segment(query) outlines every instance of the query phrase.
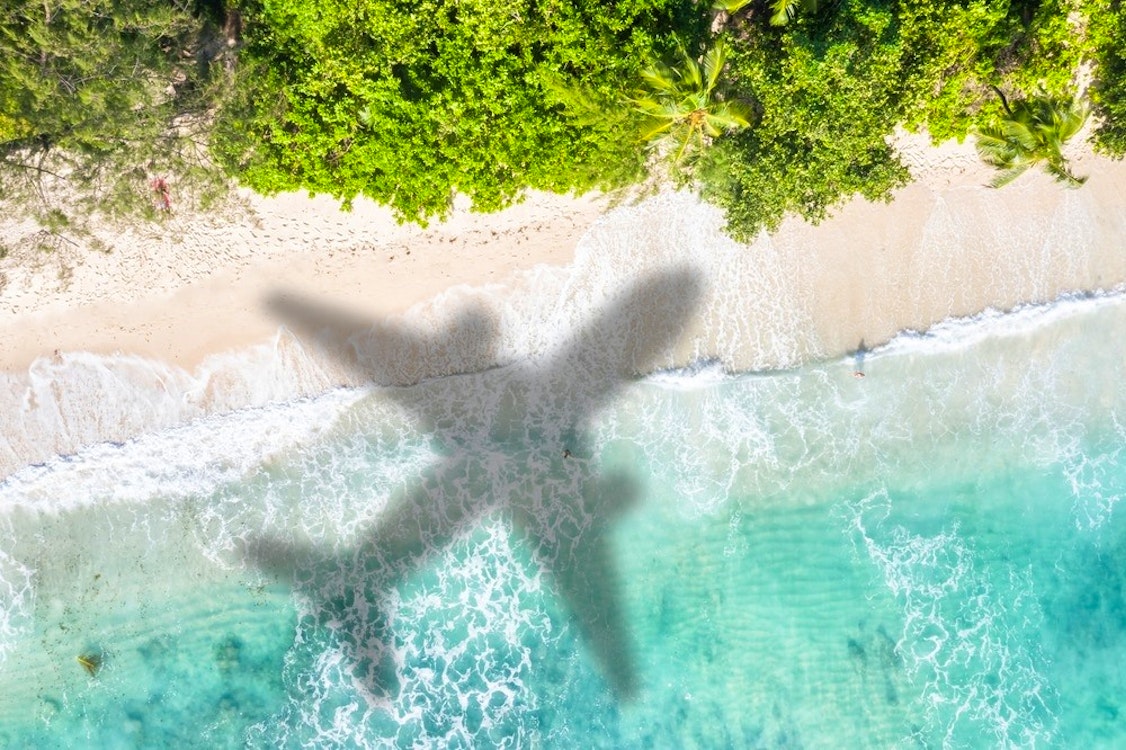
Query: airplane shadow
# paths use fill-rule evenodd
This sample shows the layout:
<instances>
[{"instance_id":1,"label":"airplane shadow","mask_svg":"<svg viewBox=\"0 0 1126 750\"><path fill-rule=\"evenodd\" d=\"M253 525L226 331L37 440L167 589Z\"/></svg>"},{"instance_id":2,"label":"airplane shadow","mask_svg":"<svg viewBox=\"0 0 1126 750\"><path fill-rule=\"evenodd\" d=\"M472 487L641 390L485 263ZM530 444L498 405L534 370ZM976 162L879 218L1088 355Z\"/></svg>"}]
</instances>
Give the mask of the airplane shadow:
<instances>
[{"instance_id":1,"label":"airplane shadow","mask_svg":"<svg viewBox=\"0 0 1126 750\"><path fill-rule=\"evenodd\" d=\"M616 397L630 380L660 364L686 328L703 292L697 273L677 269L655 275L624 288L593 320L571 332L557 351L500 368L457 375L447 364L455 361L488 367L498 336L494 321L476 306L464 310L442 331L429 332L368 320L331 305L284 292L273 293L265 304L305 343L333 353L355 379L383 385L404 383L402 362L414 360L415 374L448 376L409 387L388 387L382 393L406 409L440 448L440 455L404 492L396 494L357 544L340 551L275 537L258 536L243 543L244 560L292 585L312 606L325 627L348 629L343 640L356 644L352 674L359 688L377 698L395 694L397 687L385 640L390 631L395 586L490 515L499 513L530 546L618 699L627 700L637 692L637 671L621 602L620 579L608 541L609 524L640 500L640 481L627 472L602 475L586 435L593 417ZM327 586L318 571L328 570L336 584Z\"/></svg>"}]
</instances>

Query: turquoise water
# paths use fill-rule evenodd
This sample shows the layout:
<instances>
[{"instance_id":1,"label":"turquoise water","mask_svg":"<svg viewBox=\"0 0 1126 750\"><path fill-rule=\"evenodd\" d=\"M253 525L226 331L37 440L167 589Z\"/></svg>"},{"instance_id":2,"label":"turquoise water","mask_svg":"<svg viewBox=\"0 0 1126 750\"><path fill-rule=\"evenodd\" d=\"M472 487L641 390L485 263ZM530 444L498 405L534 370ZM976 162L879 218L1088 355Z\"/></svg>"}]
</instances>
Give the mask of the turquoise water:
<instances>
[{"instance_id":1,"label":"turquoise water","mask_svg":"<svg viewBox=\"0 0 1126 750\"><path fill-rule=\"evenodd\" d=\"M542 387L533 364L432 381L413 388L357 390L210 419L26 469L0 487L0 747L48 747L1121 747L1126 739L1126 539L1119 499L1126 493L1126 389L1121 388L1126 299L1103 296L952 323L924 336L904 336L865 357L863 380L847 359L783 372L729 376L707 366L624 384L598 410L580 403L591 394ZM81 654L102 660L93 676L75 660Z\"/></svg>"}]
</instances>

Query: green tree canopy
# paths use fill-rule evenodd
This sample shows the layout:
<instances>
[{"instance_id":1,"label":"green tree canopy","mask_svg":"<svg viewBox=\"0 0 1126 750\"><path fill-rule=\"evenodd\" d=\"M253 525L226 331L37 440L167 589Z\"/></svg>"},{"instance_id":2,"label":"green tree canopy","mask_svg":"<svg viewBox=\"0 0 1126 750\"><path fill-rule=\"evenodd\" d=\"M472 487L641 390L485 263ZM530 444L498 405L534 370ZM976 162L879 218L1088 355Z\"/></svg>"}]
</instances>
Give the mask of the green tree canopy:
<instances>
[{"instance_id":1,"label":"green tree canopy","mask_svg":"<svg viewBox=\"0 0 1126 750\"><path fill-rule=\"evenodd\" d=\"M903 90L900 77L901 51L894 43L896 32L890 13L867 12L855 18L838 12L826 27L803 27L801 15L783 34L765 22L734 29L729 75L742 96L755 100L761 114L754 127L717 141L702 160L699 170L703 195L726 210L729 231L744 239L762 228L774 229L789 211L817 221L834 205L857 191L875 200L906 181L908 175L884 140L903 113L899 100Z\"/></svg>"},{"instance_id":2,"label":"green tree canopy","mask_svg":"<svg viewBox=\"0 0 1126 750\"><path fill-rule=\"evenodd\" d=\"M623 88L636 79L652 48L670 47L677 14L688 19L692 6L680 0L356 0L310 3L303 0L264 0L247 14L249 45L243 50L237 98L222 116L219 151L230 171L265 193L296 189L327 193L347 201L361 194L392 206L402 218L420 221L447 213L455 190L469 196L478 210L493 210L510 202L526 187L562 192L625 184L641 175L644 150L635 137L637 117L619 104Z\"/></svg>"},{"instance_id":3,"label":"green tree canopy","mask_svg":"<svg viewBox=\"0 0 1126 750\"><path fill-rule=\"evenodd\" d=\"M1105 153L1119 157L1126 155L1126 4L1119 0L1088 0L1088 42L1095 67L1095 82L1092 93L1093 109L1099 120L1094 136L1095 145Z\"/></svg>"},{"instance_id":4,"label":"green tree canopy","mask_svg":"<svg viewBox=\"0 0 1126 750\"><path fill-rule=\"evenodd\" d=\"M61 206L76 213L153 211L152 177L168 177L175 203L187 188L205 194L226 184L209 159L214 155L228 175L263 193L300 189L334 195L346 203L361 194L393 207L402 219L422 221L448 212L454 192L466 193L480 211L503 207L527 187L560 192L625 186L645 175L646 157L640 126L695 145L693 168L676 174L726 210L732 234L744 238L794 213L815 221L854 194L882 200L909 178L887 141L897 125L928 130L934 139L963 138L978 123L1008 116L990 88L993 84L1022 100L1036 90L1057 101L1075 89L1081 60L1092 62L1096 143L1110 154L1126 154L1126 5L1120 0L840 0L831 4L766 0L51 0L10 0L0 20L0 197L56 220ZM671 58L682 38L688 50L709 49L716 32L727 41L726 62L720 47L677 68L650 67L648 94L635 94L649 60ZM241 16L246 23L237 63L226 21ZM773 24L780 9L794 9L783 26Z\"/></svg>"},{"instance_id":5,"label":"green tree canopy","mask_svg":"<svg viewBox=\"0 0 1126 750\"><path fill-rule=\"evenodd\" d=\"M781 28L772 25L763 4L749 3L728 20L731 50L727 76L742 96L756 102L761 115L755 127L717 140L698 171L704 196L726 209L729 231L741 238L776 226L790 212L818 222L835 206L858 194L873 200L885 199L909 177L888 142L898 124L912 130L926 128L934 139L964 138L978 121L1003 113L989 86L996 83L1011 91L1043 90L1058 98L1070 90L1085 48L1080 34L1082 14L1068 18L1078 0L1043 0L1025 3L1001 0L845 0L820 8L816 14L797 13Z\"/></svg>"},{"instance_id":6,"label":"green tree canopy","mask_svg":"<svg viewBox=\"0 0 1126 750\"><path fill-rule=\"evenodd\" d=\"M211 51L204 49L206 22L192 13L190 0L9 0L0 20L0 197L26 206L32 213L60 215L62 208L119 213L153 208L145 176L172 172L182 179L206 158L206 144L201 132L212 92L207 86ZM56 199L54 193L64 193L65 201Z\"/></svg>"}]
</instances>

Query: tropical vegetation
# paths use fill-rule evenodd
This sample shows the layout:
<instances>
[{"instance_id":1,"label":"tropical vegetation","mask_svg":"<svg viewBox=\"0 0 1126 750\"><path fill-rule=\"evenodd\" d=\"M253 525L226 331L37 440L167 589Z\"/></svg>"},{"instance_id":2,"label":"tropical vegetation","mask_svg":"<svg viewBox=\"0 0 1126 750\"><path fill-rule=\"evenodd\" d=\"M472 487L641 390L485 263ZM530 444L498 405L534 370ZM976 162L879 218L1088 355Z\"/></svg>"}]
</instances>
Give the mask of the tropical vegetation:
<instances>
[{"instance_id":1,"label":"tropical vegetation","mask_svg":"<svg viewBox=\"0 0 1126 750\"><path fill-rule=\"evenodd\" d=\"M1001 187L1010 183L1031 167L1042 164L1049 175L1070 187L1078 187L1086 181L1086 177L1078 177L1072 173L1062 151L1063 145L1080 131L1088 116L1086 108L1069 99L1054 99L1044 95L1037 95L1013 102L1011 106L1002 91L997 90L1005 112L1003 116L995 118L976 130L976 147L983 160L1001 171L991 183L993 187Z\"/></svg>"},{"instance_id":2,"label":"tropical vegetation","mask_svg":"<svg viewBox=\"0 0 1126 750\"><path fill-rule=\"evenodd\" d=\"M777 26L784 26L796 17L800 10L810 14L818 12L819 0L770 0L769 4L771 13L770 24ZM722 10L728 13L737 13L750 5L753 0L717 0L713 6L716 10Z\"/></svg>"},{"instance_id":3,"label":"tropical vegetation","mask_svg":"<svg viewBox=\"0 0 1126 750\"><path fill-rule=\"evenodd\" d=\"M466 195L477 210L495 210L519 199L527 188L562 192L625 188L668 166L652 153L669 155L672 179L725 209L731 234L746 238L794 214L816 222L852 196L883 200L910 178L889 142L898 129L928 132L933 139L976 137L985 160L1000 165L1002 182L1039 163L1071 185L1079 181L1052 149L1076 134L1085 106L1092 112L1091 141L1112 157L1126 155L1126 4L1118 0L591 0L47 0L11 0L0 15L0 199L60 231L91 214L159 219L167 207L198 206L220 195L232 181L266 194L297 189L334 195L346 206L359 195L387 204L404 220L423 222L448 213L455 195Z\"/></svg>"},{"instance_id":4,"label":"tropical vegetation","mask_svg":"<svg viewBox=\"0 0 1126 750\"><path fill-rule=\"evenodd\" d=\"M563 192L618 188L641 178L646 155L635 137L640 116L621 104L622 82L638 80L650 52L675 49L674 31L702 24L687 0L547 0L414 0L410 2L273 0L246 8L247 29L234 95L219 115L216 150L225 167L247 185L266 193L302 188L339 197L345 204L361 194L391 206L403 219L422 222L449 212L455 192L467 196L478 210L495 210L514 201L526 188Z\"/></svg>"},{"instance_id":5,"label":"tropical vegetation","mask_svg":"<svg viewBox=\"0 0 1126 750\"><path fill-rule=\"evenodd\" d=\"M704 149L711 141L727 132L734 132L749 126L753 115L748 105L737 100L724 99L718 85L726 60L726 49L722 37L704 53L700 63L681 46L680 54L683 59L679 67L671 68L655 61L641 72L647 88L631 101L646 120L642 138L658 146L669 142L674 162L678 163Z\"/></svg>"},{"instance_id":6,"label":"tropical vegetation","mask_svg":"<svg viewBox=\"0 0 1126 750\"><path fill-rule=\"evenodd\" d=\"M1091 94L1093 110L1099 121L1093 137L1096 148L1112 156L1121 157L1126 154L1126 4L1120 0L1091 0L1086 6L1088 10L1086 17L1086 41L1095 76Z\"/></svg>"},{"instance_id":7,"label":"tropical vegetation","mask_svg":"<svg viewBox=\"0 0 1126 750\"><path fill-rule=\"evenodd\" d=\"M770 23L776 26L784 26L796 17L800 10L811 14L816 12L818 8L818 0L773 0L771 4L772 12Z\"/></svg>"},{"instance_id":8,"label":"tropical vegetation","mask_svg":"<svg viewBox=\"0 0 1126 750\"><path fill-rule=\"evenodd\" d=\"M174 174L183 194L203 201L225 192L227 180L211 165L207 147L208 111L219 90L213 68L226 50L218 17L196 11L192 0L10 0L0 15L0 198L14 202L49 227L58 228L92 214L154 214L159 202L154 200L150 181Z\"/></svg>"}]
</instances>

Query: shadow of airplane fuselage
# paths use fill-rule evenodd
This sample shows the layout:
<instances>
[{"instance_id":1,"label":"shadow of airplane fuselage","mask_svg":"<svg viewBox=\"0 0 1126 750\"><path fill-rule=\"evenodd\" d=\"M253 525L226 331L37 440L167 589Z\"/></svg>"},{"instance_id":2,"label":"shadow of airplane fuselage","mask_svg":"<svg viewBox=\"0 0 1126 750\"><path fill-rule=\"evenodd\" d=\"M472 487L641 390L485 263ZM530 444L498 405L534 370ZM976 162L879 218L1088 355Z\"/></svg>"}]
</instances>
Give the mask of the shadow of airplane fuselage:
<instances>
[{"instance_id":1,"label":"shadow of airplane fuselage","mask_svg":"<svg viewBox=\"0 0 1126 750\"><path fill-rule=\"evenodd\" d=\"M606 540L607 524L639 499L639 482L625 473L601 476L584 438L587 424L635 375L652 369L676 342L700 299L700 282L693 272L683 270L664 273L630 286L588 324L571 333L565 345L549 356L507 366L502 370L441 378L442 399L425 387L388 388L383 392L413 414L441 448L441 457L425 470L417 483L392 501L360 543L341 551L320 550L273 537L252 538L242 550L248 561L300 588L310 566L340 570L349 586L362 589L377 577L384 598L403 576L472 528L485 515L500 512L526 541L549 574L613 691L623 700L633 696L638 678L620 598L618 572ZM391 363L454 346L463 347L462 361L487 362L497 335L493 322L478 309L465 310L446 330L430 336L402 327L379 326L334 307L280 292L267 301L269 308L300 337L334 352L357 379L385 385L402 379ZM366 667L355 675L372 694L385 695L394 689L387 671ZM342 622L330 612L341 604L314 585L303 591L315 607L330 611L324 622ZM389 617L385 599L363 625ZM476 496L466 503L467 487L490 489L468 491Z\"/></svg>"}]
</instances>

